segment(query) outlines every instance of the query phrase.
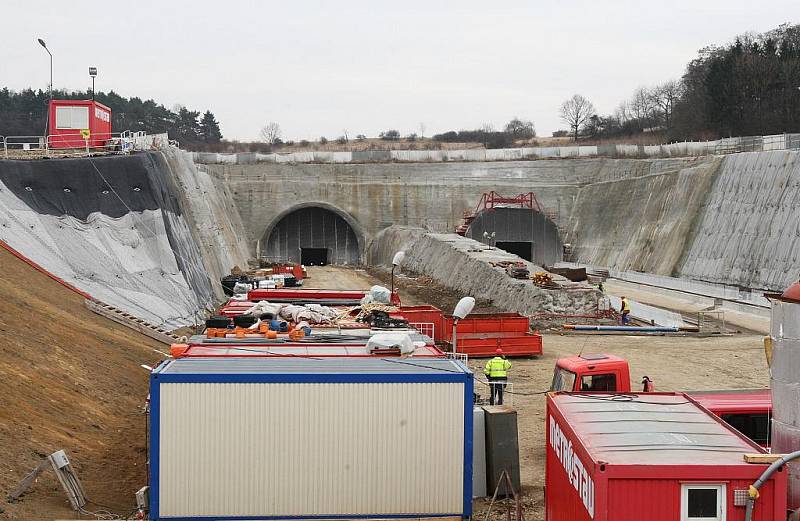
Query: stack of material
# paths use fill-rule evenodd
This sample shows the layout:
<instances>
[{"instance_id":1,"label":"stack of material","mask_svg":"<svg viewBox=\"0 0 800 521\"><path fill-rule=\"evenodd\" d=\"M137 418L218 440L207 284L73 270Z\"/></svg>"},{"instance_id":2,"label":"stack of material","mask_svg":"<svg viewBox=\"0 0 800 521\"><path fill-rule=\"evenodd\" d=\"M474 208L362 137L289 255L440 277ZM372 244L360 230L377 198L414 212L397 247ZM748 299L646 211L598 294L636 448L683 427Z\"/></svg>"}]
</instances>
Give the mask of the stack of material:
<instances>
[{"instance_id":1,"label":"stack of material","mask_svg":"<svg viewBox=\"0 0 800 521\"><path fill-rule=\"evenodd\" d=\"M532 279L534 283L542 287L550 287L554 286L553 278L550 273L544 271L540 271L533 274Z\"/></svg>"}]
</instances>

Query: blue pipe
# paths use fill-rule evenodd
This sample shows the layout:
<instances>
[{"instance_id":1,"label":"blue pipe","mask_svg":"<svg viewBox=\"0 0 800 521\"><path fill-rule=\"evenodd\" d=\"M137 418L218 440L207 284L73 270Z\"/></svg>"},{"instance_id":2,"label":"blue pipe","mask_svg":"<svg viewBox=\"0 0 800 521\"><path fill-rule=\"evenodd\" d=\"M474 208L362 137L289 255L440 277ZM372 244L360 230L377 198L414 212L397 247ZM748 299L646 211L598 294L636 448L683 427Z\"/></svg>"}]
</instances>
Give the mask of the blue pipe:
<instances>
[{"instance_id":1,"label":"blue pipe","mask_svg":"<svg viewBox=\"0 0 800 521\"><path fill-rule=\"evenodd\" d=\"M582 331L616 331L639 332L678 332L681 330L677 327L655 326L621 326L599 325L574 325L571 329Z\"/></svg>"}]
</instances>

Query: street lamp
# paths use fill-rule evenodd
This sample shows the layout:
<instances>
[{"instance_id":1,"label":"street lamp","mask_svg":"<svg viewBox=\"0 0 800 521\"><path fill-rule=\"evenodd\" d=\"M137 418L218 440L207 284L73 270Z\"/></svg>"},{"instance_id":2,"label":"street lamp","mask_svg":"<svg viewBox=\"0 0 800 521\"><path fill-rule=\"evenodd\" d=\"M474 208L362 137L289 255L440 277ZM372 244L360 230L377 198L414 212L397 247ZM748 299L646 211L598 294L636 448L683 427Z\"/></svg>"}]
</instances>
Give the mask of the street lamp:
<instances>
[{"instance_id":1,"label":"street lamp","mask_svg":"<svg viewBox=\"0 0 800 521\"><path fill-rule=\"evenodd\" d=\"M51 99L52 99L53 79L53 56L51 52L46 45L45 41L39 37L38 43L46 50L50 57L50 82L48 91Z\"/></svg>"},{"instance_id":2,"label":"street lamp","mask_svg":"<svg viewBox=\"0 0 800 521\"><path fill-rule=\"evenodd\" d=\"M53 79L53 56L50 50L48 49L44 40L40 38L36 39L40 45L46 50L50 58L50 82L48 90L48 96L50 101L52 101ZM46 109L46 117L44 133L45 138L44 141L45 148L49 148L49 145L47 137L49 129L49 118L50 108L49 103Z\"/></svg>"},{"instance_id":3,"label":"street lamp","mask_svg":"<svg viewBox=\"0 0 800 521\"><path fill-rule=\"evenodd\" d=\"M453 326L452 339L453 353L457 353L457 324L459 320L464 318L473 310L475 303L475 299L472 297L463 297L457 304L453 312Z\"/></svg>"},{"instance_id":4,"label":"street lamp","mask_svg":"<svg viewBox=\"0 0 800 521\"><path fill-rule=\"evenodd\" d=\"M94 102L95 96L95 79L97 75L97 68L95 67L89 67L89 75L92 79L92 99Z\"/></svg>"},{"instance_id":5,"label":"street lamp","mask_svg":"<svg viewBox=\"0 0 800 521\"><path fill-rule=\"evenodd\" d=\"M399 251L395 253L392 261L391 278L391 294L394 295L394 274L395 268L401 265L404 259L405 255L405 251Z\"/></svg>"}]
</instances>

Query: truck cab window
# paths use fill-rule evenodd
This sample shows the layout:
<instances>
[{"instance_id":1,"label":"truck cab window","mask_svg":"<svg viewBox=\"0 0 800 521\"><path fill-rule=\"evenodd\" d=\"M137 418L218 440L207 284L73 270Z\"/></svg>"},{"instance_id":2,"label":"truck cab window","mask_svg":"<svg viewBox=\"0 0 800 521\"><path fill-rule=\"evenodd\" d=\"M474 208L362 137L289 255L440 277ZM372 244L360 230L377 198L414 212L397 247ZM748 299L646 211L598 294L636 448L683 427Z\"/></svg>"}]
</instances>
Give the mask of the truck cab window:
<instances>
[{"instance_id":1,"label":"truck cab window","mask_svg":"<svg viewBox=\"0 0 800 521\"><path fill-rule=\"evenodd\" d=\"M753 413L739 414L732 413L728 414L721 414L721 419L755 442L761 445L769 445L770 441L770 422L769 415L765 413Z\"/></svg>"},{"instance_id":2,"label":"truck cab window","mask_svg":"<svg viewBox=\"0 0 800 521\"><path fill-rule=\"evenodd\" d=\"M576 377L575 373L559 367L555 367L553 379L550 390L553 391L573 391L575 383Z\"/></svg>"},{"instance_id":3,"label":"truck cab window","mask_svg":"<svg viewBox=\"0 0 800 521\"><path fill-rule=\"evenodd\" d=\"M612 373L607 374L584 375L581 380L581 391L610 392L616 392L617 388L616 375Z\"/></svg>"}]
</instances>

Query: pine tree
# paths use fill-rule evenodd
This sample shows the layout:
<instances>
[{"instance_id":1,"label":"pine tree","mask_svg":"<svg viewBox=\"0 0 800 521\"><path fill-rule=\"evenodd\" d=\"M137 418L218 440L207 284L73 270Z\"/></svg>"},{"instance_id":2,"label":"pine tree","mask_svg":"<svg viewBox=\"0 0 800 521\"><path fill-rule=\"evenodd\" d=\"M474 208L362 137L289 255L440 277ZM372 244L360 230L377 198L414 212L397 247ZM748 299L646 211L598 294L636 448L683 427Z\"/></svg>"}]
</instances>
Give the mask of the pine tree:
<instances>
[{"instance_id":1,"label":"pine tree","mask_svg":"<svg viewBox=\"0 0 800 521\"><path fill-rule=\"evenodd\" d=\"M206 143L217 143L223 138L220 130L219 125L211 111L207 110L202 117L200 124L200 138Z\"/></svg>"}]
</instances>

